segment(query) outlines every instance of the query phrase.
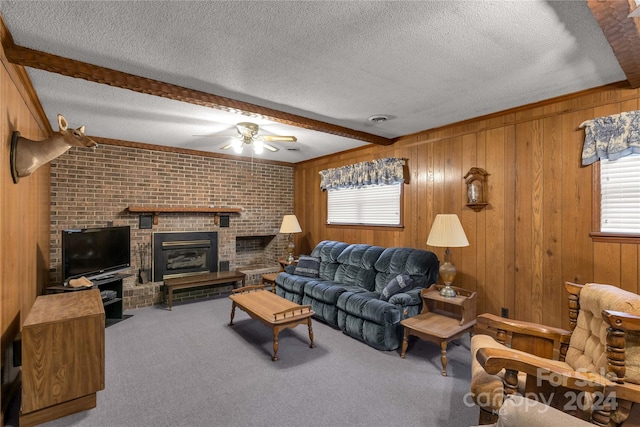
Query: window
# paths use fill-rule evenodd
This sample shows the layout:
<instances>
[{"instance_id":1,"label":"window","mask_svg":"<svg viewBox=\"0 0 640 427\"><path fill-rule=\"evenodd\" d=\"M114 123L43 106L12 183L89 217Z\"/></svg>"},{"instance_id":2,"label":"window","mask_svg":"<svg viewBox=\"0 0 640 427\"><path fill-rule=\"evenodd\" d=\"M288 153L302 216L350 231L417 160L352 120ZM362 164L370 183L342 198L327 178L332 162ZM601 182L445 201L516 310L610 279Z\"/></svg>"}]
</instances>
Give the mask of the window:
<instances>
[{"instance_id":1,"label":"window","mask_svg":"<svg viewBox=\"0 0 640 427\"><path fill-rule=\"evenodd\" d=\"M373 185L356 188L333 189L328 191L328 224L347 224L389 226L401 226L401 205L402 183L388 185Z\"/></svg>"},{"instance_id":2,"label":"window","mask_svg":"<svg viewBox=\"0 0 640 427\"><path fill-rule=\"evenodd\" d=\"M634 154L610 161L605 159L600 160L600 223L599 232L606 234L633 234L640 235L640 154Z\"/></svg>"}]
</instances>

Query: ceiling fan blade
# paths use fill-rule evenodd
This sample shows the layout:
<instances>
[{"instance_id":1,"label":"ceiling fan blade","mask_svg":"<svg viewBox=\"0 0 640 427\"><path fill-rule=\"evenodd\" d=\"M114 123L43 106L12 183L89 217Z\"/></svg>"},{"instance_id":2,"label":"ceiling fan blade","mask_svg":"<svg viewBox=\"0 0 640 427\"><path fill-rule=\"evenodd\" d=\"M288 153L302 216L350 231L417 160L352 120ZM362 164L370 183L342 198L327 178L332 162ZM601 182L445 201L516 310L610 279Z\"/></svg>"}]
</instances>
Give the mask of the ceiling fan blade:
<instances>
[{"instance_id":1,"label":"ceiling fan blade","mask_svg":"<svg viewBox=\"0 0 640 427\"><path fill-rule=\"evenodd\" d=\"M266 149L272 152L276 152L280 150L279 149L271 145L264 143L263 146Z\"/></svg>"},{"instance_id":2,"label":"ceiling fan blade","mask_svg":"<svg viewBox=\"0 0 640 427\"><path fill-rule=\"evenodd\" d=\"M224 145L226 146L221 147L222 150L226 150L232 148L234 144L233 143L229 143L229 144Z\"/></svg>"},{"instance_id":3,"label":"ceiling fan blade","mask_svg":"<svg viewBox=\"0 0 640 427\"><path fill-rule=\"evenodd\" d=\"M268 135L262 135L258 138L266 142L296 142L297 140L298 139L294 136L288 136Z\"/></svg>"}]
</instances>

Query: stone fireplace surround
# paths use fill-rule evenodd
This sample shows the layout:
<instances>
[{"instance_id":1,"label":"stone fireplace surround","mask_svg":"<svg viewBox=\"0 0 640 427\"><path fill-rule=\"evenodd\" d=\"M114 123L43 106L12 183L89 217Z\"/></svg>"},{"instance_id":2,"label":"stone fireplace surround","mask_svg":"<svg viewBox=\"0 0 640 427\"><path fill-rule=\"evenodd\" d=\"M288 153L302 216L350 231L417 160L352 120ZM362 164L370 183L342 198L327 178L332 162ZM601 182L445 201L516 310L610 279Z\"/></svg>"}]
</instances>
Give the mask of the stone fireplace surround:
<instances>
[{"instance_id":1,"label":"stone fireplace surround","mask_svg":"<svg viewBox=\"0 0 640 427\"><path fill-rule=\"evenodd\" d=\"M277 259L286 253L286 237L278 234L283 215L293 212L293 166L216 158L138 148L105 145L94 152L75 148L51 162L51 266L49 283L53 284L61 281L61 230L71 228L100 227L110 225L129 225L131 229L132 276L124 280L124 310L160 303L162 298L161 282L138 283L138 271L141 265L138 248L142 245L152 243L152 232L201 231L215 231L218 235L218 255L219 265L228 263L230 269L248 270L247 283L259 280L259 270L278 267ZM131 205L206 207L217 206L242 208L242 212L231 214L229 227L220 227L214 219L214 215L205 213L174 213L161 215L157 224L151 229L139 229L139 215L127 212L126 207ZM182 298L199 298L226 292L225 287L211 287L185 293ZM146 268L151 268L149 259Z\"/></svg>"}]
</instances>

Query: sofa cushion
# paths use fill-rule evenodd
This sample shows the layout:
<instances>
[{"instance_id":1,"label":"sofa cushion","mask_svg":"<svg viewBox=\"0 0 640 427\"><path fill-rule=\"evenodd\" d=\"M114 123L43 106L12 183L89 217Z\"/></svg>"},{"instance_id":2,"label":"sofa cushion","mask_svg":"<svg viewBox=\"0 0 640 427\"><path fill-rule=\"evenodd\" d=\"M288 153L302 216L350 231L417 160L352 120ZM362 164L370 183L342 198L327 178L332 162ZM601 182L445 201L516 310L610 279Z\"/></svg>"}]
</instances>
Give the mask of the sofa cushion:
<instances>
[{"instance_id":1,"label":"sofa cushion","mask_svg":"<svg viewBox=\"0 0 640 427\"><path fill-rule=\"evenodd\" d=\"M320 258L316 257L301 255L295 268L294 274L301 276L316 278L319 277Z\"/></svg>"},{"instance_id":2,"label":"sofa cushion","mask_svg":"<svg viewBox=\"0 0 640 427\"><path fill-rule=\"evenodd\" d=\"M335 305L338 301L338 297L347 290L343 286L338 283L325 281L321 282L316 281L308 282L308 286L304 286L304 295L326 304L331 304Z\"/></svg>"},{"instance_id":3,"label":"sofa cushion","mask_svg":"<svg viewBox=\"0 0 640 427\"><path fill-rule=\"evenodd\" d=\"M357 292L348 291L340 295L337 303L338 309L343 311L348 314L382 325L387 324L399 324L402 313L396 306L384 301L378 300L378 294L371 291Z\"/></svg>"},{"instance_id":4,"label":"sofa cushion","mask_svg":"<svg viewBox=\"0 0 640 427\"><path fill-rule=\"evenodd\" d=\"M305 285L310 282L317 282L317 278L312 278L281 272L276 278L276 284L280 287L285 290L302 296L304 292Z\"/></svg>"},{"instance_id":5,"label":"sofa cushion","mask_svg":"<svg viewBox=\"0 0 640 427\"><path fill-rule=\"evenodd\" d=\"M320 259L320 263L319 278L323 280L334 280L335 274L338 268L339 264L337 260L342 251L349 246L347 243L335 241L326 240L320 242L313 250L310 255Z\"/></svg>"},{"instance_id":6,"label":"sofa cushion","mask_svg":"<svg viewBox=\"0 0 640 427\"><path fill-rule=\"evenodd\" d=\"M396 248L386 248L375 263L375 268L377 272L375 279L375 292L381 292L390 281L399 274L407 274L413 279L413 287L425 288L437 282L439 263L438 259L434 253L429 251L410 248Z\"/></svg>"},{"instance_id":7,"label":"sofa cushion","mask_svg":"<svg viewBox=\"0 0 640 427\"><path fill-rule=\"evenodd\" d=\"M593 425L593 424L549 406L541 402L516 394L508 395L499 411L499 419L494 427L519 427L523 426L532 427L544 427L554 425L560 425L564 427L588 427Z\"/></svg>"},{"instance_id":8,"label":"sofa cushion","mask_svg":"<svg viewBox=\"0 0 640 427\"><path fill-rule=\"evenodd\" d=\"M349 285L358 286L369 291L374 291L376 271L374 265L380 255L384 250L384 248L363 244L354 244L348 246L338 257L339 266L336 272L335 281L345 285Z\"/></svg>"},{"instance_id":9,"label":"sofa cushion","mask_svg":"<svg viewBox=\"0 0 640 427\"><path fill-rule=\"evenodd\" d=\"M400 292L404 292L411 289L413 285L413 281L409 275L405 274L400 274L392 279L385 287L380 294L380 300L388 301L390 297Z\"/></svg>"}]
</instances>

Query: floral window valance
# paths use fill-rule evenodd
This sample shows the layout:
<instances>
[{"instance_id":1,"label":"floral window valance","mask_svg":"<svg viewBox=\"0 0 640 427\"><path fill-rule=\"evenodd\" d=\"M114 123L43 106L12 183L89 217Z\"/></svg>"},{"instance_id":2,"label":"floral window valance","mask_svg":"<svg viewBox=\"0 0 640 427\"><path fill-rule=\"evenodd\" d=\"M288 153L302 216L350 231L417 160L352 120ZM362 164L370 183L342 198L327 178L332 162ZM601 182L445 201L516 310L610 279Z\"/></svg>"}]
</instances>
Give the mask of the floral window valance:
<instances>
[{"instance_id":1,"label":"floral window valance","mask_svg":"<svg viewBox=\"0 0 640 427\"><path fill-rule=\"evenodd\" d=\"M404 168L405 160L398 158L385 158L366 162L362 162L338 168L333 168L320 171L321 179L321 190L327 190L345 188L363 187L369 185L388 185L400 183L404 181Z\"/></svg>"},{"instance_id":2,"label":"floral window valance","mask_svg":"<svg viewBox=\"0 0 640 427\"><path fill-rule=\"evenodd\" d=\"M585 140L582 153L582 164L587 165L591 164L601 159L616 160L615 159L635 153L640 153L640 111L636 110L619 114L597 118L583 122L579 128L585 128Z\"/></svg>"}]
</instances>

